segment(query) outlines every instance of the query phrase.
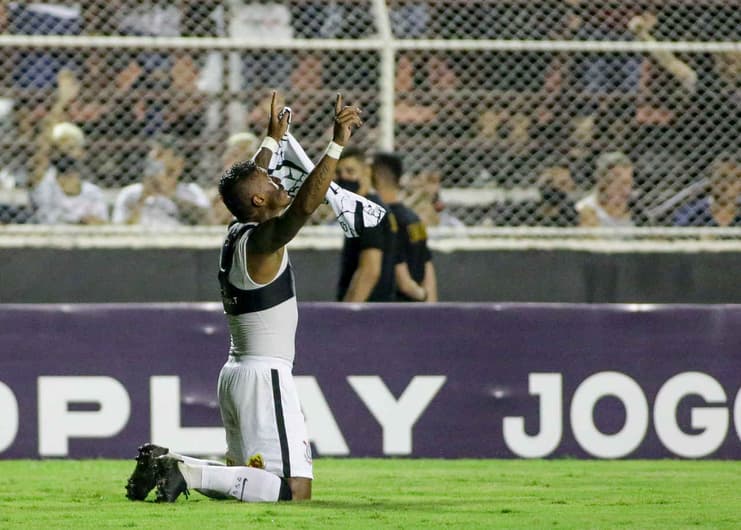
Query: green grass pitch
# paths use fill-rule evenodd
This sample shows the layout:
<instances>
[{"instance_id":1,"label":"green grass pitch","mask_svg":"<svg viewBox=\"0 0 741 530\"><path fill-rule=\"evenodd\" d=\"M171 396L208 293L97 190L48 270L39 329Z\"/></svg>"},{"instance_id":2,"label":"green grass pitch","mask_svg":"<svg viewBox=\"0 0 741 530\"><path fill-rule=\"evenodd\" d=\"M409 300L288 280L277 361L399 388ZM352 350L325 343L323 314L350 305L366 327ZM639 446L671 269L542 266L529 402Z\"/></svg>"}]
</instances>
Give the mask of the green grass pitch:
<instances>
[{"instance_id":1,"label":"green grass pitch","mask_svg":"<svg viewBox=\"0 0 741 530\"><path fill-rule=\"evenodd\" d=\"M591 461L569 460L531 461L476 460L326 459L315 460L314 500L302 503L253 504L211 500L193 491L188 501L183 496L174 505L152 503L153 492L146 502L129 502L124 496L124 485L134 465L133 461L92 460L0 461L0 528L180 528L285 528L350 529L359 528L450 528L461 529L486 528L663 528L741 528L741 461Z\"/></svg>"}]
</instances>

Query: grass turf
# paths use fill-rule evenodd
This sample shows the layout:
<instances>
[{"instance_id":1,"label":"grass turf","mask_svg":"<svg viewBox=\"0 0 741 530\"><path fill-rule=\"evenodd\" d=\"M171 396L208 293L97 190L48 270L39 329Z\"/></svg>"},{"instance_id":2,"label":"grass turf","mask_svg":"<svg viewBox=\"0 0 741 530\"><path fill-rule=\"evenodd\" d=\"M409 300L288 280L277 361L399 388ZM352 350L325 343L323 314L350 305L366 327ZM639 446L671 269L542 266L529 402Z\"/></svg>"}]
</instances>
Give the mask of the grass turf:
<instances>
[{"instance_id":1,"label":"grass turf","mask_svg":"<svg viewBox=\"0 0 741 530\"><path fill-rule=\"evenodd\" d=\"M0 461L0 528L262 528L529 528L741 528L741 461L599 461L553 460L549 461L357 459L316 459L315 468L314 501L300 503L254 504L212 500L193 492L188 500L182 497L173 505L154 504L152 492L147 502L129 502L124 496L124 485L134 465L133 461L92 460L80 461Z\"/></svg>"}]
</instances>

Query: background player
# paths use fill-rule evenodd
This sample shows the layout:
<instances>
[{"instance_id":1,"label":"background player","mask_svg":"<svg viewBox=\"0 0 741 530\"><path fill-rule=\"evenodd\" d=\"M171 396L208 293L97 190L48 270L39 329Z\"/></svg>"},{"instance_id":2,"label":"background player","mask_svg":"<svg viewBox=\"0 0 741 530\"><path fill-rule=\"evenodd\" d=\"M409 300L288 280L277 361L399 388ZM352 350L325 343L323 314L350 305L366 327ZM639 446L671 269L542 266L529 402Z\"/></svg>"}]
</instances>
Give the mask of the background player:
<instances>
[{"instance_id":1,"label":"background player","mask_svg":"<svg viewBox=\"0 0 741 530\"><path fill-rule=\"evenodd\" d=\"M378 193L395 217L398 226L394 268L396 288L396 301L423 301L434 302L438 300L436 275L430 251L427 245L427 229L416 213L400 200L400 180L403 173L403 161L398 155L391 153L376 153L372 163L372 179Z\"/></svg>"}]
</instances>

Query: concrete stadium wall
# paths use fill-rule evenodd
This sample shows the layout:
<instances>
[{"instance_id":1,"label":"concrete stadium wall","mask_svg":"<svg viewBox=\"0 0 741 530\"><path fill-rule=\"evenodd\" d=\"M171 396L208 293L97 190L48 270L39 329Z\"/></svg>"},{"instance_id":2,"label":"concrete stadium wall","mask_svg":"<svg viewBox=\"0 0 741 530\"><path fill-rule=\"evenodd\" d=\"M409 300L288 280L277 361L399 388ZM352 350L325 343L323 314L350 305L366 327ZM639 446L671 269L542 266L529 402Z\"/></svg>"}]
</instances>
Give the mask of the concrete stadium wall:
<instances>
[{"instance_id":1,"label":"concrete stadium wall","mask_svg":"<svg viewBox=\"0 0 741 530\"><path fill-rule=\"evenodd\" d=\"M688 253L680 252L604 253L562 250L500 250L496 251L461 251L435 254L441 300L447 301L480 302L661 303L741 303L741 252ZM7 249L0 249L0 303L69 303L218 301L216 275L217 251L186 249ZM303 301L332 301L334 297L339 258L338 251L295 250L290 253L296 270L299 299Z\"/></svg>"}]
</instances>

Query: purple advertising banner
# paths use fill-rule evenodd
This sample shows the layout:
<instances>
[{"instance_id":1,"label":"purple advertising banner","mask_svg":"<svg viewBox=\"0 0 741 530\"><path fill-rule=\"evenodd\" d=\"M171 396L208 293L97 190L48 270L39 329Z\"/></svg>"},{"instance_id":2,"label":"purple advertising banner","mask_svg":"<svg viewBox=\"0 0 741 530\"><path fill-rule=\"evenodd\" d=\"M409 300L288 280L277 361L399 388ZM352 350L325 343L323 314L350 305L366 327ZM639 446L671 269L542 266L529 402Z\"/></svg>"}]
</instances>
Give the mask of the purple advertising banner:
<instances>
[{"instance_id":1,"label":"purple advertising banner","mask_svg":"<svg viewBox=\"0 0 741 530\"><path fill-rule=\"evenodd\" d=\"M741 459L741 306L557 305L512 304L346 305L301 304L294 371L311 440L317 455L505 458L528 457ZM228 334L221 308L214 304L151 304L147 305L0 305L0 458L73 457L131 457L139 444L149 440L181 451L205 455L223 455L225 444L216 395L216 380L227 353Z\"/></svg>"}]
</instances>

